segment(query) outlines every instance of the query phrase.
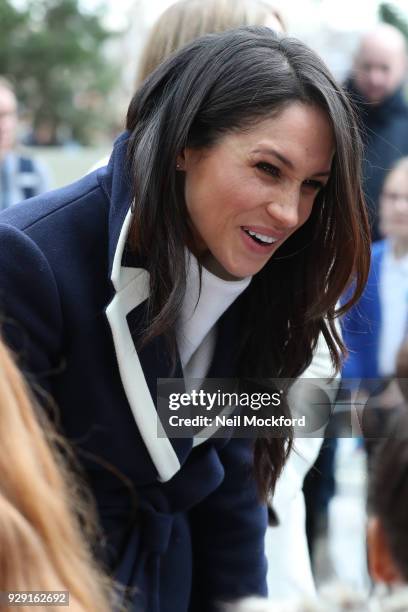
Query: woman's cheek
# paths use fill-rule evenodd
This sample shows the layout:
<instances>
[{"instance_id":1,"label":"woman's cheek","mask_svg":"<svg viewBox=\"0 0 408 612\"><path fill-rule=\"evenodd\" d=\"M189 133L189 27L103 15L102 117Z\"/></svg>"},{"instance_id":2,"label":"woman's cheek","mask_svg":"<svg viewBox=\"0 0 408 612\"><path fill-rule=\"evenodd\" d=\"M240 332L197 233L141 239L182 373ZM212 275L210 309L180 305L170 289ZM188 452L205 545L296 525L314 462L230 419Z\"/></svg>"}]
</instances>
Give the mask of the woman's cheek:
<instances>
[{"instance_id":1,"label":"woman's cheek","mask_svg":"<svg viewBox=\"0 0 408 612\"><path fill-rule=\"evenodd\" d=\"M309 218L312 212L314 204L316 197L312 197L307 200L302 206L300 217L301 223L300 221L299 227L305 223Z\"/></svg>"}]
</instances>

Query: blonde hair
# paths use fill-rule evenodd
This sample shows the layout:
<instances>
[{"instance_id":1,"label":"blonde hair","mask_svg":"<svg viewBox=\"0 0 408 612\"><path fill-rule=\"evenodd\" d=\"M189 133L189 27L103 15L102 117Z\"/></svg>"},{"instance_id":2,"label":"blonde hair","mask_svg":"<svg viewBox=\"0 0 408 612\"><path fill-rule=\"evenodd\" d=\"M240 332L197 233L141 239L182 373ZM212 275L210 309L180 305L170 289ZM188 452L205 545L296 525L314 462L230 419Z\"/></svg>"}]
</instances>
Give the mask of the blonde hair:
<instances>
[{"instance_id":1,"label":"blonde hair","mask_svg":"<svg viewBox=\"0 0 408 612\"><path fill-rule=\"evenodd\" d=\"M111 585L94 562L90 548L83 537L83 524L91 531L88 516L89 508L80 503L78 486L65 467L61 451L66 455L70 452L48 423L43 412L39 410L37 416L27 387L4 344L0 341L0 585L0 591L31 591L68 590L70 595L70 610L77 612L108 612ZM0 612L12 612L15 608L0 602ZM50 611L62 609L52 606L39 608ZM19 610L31 612L32 607L20 606Z\"/></svg>"},{"instance_id":2,"label":"blonde hair","mask_svg":"<svg viewBox=\"0 0 408 612\"><path fill-rule=\"evenodd\" d=\"M257 25L264 25L268 18L274 17L280 25L283 32L287 30L280 13L265 0L180 0L168 8L157 20L151 31L144 48L138 70L137 85L141 83L158 65L172 53L202 35L212 33L221 32L242 26Z\"/></svg>"}]
</instances>

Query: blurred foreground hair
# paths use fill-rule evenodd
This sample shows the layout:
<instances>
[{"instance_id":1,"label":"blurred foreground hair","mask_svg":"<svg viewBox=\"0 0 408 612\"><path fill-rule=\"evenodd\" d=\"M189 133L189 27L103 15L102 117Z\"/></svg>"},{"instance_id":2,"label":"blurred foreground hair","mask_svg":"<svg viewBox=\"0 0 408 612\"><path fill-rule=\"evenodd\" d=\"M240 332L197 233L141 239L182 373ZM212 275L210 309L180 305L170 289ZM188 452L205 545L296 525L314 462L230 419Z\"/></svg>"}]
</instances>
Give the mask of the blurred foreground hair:
<instances>
[{"instance_id":1,"label":"blurred foreground hair","mask_svg":"<svg viewBox=\"0 0 408 612\"><path fill-rule=\"evenodd\" d=\"M71 458L71 454L65 442L53 431L42 410L35 411L35 403L30 396L29 391L8 350L0 341L0 591L67 590L70 598L69 609L75 612L107 612L113 608L109 603L110 583L96 565L87 541L95 532L92 519L92 507L65 466L65 458ZM0 612L12 612L15 608L0 604ZM30 612L32 607L20 606L19 611ZM47 605L46 610L60 609Z\"/></svg>"}]
</instances>

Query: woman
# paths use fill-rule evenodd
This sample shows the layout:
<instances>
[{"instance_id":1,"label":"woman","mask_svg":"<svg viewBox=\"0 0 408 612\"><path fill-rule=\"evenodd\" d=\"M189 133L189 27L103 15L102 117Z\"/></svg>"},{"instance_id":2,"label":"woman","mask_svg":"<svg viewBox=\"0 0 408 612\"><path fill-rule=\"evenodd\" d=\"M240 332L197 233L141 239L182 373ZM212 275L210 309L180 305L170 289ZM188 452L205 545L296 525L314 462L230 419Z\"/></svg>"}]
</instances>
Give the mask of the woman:
<instances>
[{"instance_id":1,"label":"woman","mask_svg":"<svg viewBox=\"0 0 408 612\"><path fill-rule=\"evenodd\" d=\"M309 365L319 333L323 333L338 367L340 342L334 326L335 305L353 273L356 277L356 298L365 282L367 263L367 220L359 182L359 138L350 104L319 58L304 45L291 39L278 40L268 28L245 28L198 39L165 62L148 78L133 99L128 112L127 133L118 139L109 167L83 178L79 183L2 215L0 273L3 304L12 319L6 333L38 380L49 387L61 410L64 432L76 443L95 494L107 537L107 556L120 581L137 586L133 605L159 611L214 610L218 600L265 592L264 536L266 520L265 500L282 468L288 449L287 440L268 436L253 443L243 439L172 439L158 435L155 402L157 377L296 377Z\"/></svg>"},{"instance_id":2,"label":"woman","mask_svg":"<svg viewBox=\"0 0 408 612\"><path fill-rule=\"evenodd\" d=\"M316 432L316 437L298 438L293 446L281 475L274 490L273 509L276 520L266 533L265 550L268 562L267 584L269 592L281 597L302 593L314 594L315 590L305 530L305 502L302 490L304 478L318 456L324 432ZM158 65L173 53L201 35L225 31L239 26L264 25L279 33L283 33L286 29L281 16L274 6L261 0L179 0L167 8L156 21L147 38L141 57L136 81L139 86ZM328 348L322 336L317 343L312 362L302 377L319 378L324 385L334 374ZM92 168L108 165L109 156Z\"/></svg>"},{"instance_id":3,"label":"woman","mask_svg":"<svg viewBox=\"0 0 408 612\"><path fill-rule=\"evenodd\" d=\"M1 473L0 490L0 584L1 598L0 607L3 612L13 611L19 602L18 610L28 611L32 609L33 603L26 599L28 606L24 606L23 591L37 591L36 610L59 610L62 604L69 605L69 609L75 612L108 612L111 608L109 600L110 586L93 561L89 545L81 537L85 527L88 539L93 532L90 507L85 507L83 493L67 470L62 455L63 450L66 460L69 449L53 431L41 413L41 423L37 418L25 384L6 347L0 341L0 469ZM60 591L60 594L50 595L49 591Z\"/></svg>"}]
</instances>

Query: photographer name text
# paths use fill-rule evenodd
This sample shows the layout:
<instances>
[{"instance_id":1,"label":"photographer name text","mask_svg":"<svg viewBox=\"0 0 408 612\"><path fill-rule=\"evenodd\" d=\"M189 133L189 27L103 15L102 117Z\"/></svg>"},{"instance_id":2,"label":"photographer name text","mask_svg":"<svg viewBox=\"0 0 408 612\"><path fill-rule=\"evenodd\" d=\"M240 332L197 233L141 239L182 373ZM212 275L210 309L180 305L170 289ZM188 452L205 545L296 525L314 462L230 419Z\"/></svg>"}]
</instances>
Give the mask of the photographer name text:
<instances>
[{"instance_id":1,"label":"photographer name text","mask_svg":"<svg viewBox=\"0 0 408 612\"><path fill-rule=\"evenodd\" d=\"M291 418L280 416L261 417L256 415L238 415L230 416L218 415L214 417L209 416L199 415L192 417L181 417L177 415L171 415L168 420L170 427L198 427L203 428L216 426L217 428L224 427L291 427L306 427L306 417L302 416L298 418Z\"/></svg>"}]
</instances>

